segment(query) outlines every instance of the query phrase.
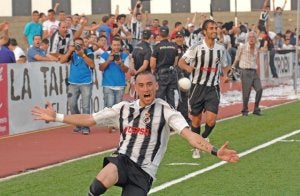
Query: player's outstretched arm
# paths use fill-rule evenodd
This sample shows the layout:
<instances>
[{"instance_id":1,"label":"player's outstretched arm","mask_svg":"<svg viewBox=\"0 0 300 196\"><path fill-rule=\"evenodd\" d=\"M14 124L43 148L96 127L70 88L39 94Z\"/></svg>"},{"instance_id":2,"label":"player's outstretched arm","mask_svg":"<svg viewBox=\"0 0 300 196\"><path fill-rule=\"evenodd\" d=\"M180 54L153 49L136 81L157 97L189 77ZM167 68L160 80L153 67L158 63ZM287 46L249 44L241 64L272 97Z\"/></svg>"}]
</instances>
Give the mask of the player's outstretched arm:
<instances>
[{"instance_id":1,"label":"player's outstretched arm","mask_svg":"<svg viewBox=\"0 0 300 196\"><path fill-rule=\"evenodd\" d=\"M34 120L43 120L53 122L61 122L65 123L70 124L81 126L91 126L96 124L95 120L93 118L90 114L82 114L66 115L60 114L55 112L50 102L47 102L46 104L46 108L45 108L39 106L35 106L33 110L31 112L33 116L35 116Z\"/></svg>"},{"instance_id":2,"label":"player's outstretched arm","mask_svg":"<svg viewBox=\"0 0 300 196\"><path fill-rule=\"evenodd\" d=\"M234 163L239 161L239 158L236 151L231 149L228 149L228 142L227 142L219 149L218 149L208 142L200 135L193 132L187 128L186 128L182 130L181 135L184 138L194 147L211 154L216 156L220 159L231 163Z\"/></svg>"}]
</instances>

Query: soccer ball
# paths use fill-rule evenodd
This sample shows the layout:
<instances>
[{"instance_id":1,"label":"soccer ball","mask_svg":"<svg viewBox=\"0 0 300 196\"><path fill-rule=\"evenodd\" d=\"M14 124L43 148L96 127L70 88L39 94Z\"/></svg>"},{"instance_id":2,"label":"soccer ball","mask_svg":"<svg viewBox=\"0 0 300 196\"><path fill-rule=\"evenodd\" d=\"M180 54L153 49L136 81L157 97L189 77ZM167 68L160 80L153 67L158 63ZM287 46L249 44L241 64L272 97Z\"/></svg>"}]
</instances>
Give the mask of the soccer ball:
<instances>
[{"instance_id":1,"label":"soccer ball","mask_svg":"<svg viewBox=\"0 0 300 196\"><path fill-rule=\"evenodd\" d=\"M180 79L179 78L178 83L179 87L181 91L186 92L191 88L191 82L188 78L184 77Z\"/></svg>"}]
</instances>

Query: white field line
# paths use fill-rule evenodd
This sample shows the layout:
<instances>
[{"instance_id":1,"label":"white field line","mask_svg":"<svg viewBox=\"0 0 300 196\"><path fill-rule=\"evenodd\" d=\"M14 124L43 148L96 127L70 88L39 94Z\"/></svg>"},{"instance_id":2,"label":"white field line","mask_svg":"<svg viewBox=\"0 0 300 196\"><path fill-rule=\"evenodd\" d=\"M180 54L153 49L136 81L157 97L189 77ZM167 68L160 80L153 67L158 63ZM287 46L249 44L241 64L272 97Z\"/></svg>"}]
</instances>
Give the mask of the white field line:
<instances>
[{"instance_id":1,"label":"white field line","mask_svg":"<svg viewBox=\"0 0 300 196\"><path fill-rule=\"evenodd\" d=\"M228 162L222 161L197 171L186 175L182 177L165 183L151 189L149 193L150 194L160 191L167 188L171 186L182 182L198 175L214 169L227 163ZM300 133L300 130L297 130L279 137L274 139L270 141L252 148L241 153L239 153L239 156L242 157L259 150L267 147L282 140L297 134Z\"/></svg>"},{"instance_id":2,"label":"white field line","mask_svg":"<svg viewBox=\"0 0 300 196\"><path fill-rule=\"evenodd\" d=\"M27 171L22 173L9 176L2 178L0 178L0 182L8 180L21 176L37 172L42 171L48 169L55 168L53 167L61 166L65 164L74 162L80 160L96 156L109 152L112 152L116 149L114 148L115 149L110 149L105 151L93 154L88 155L81 157L73 159L59 163L55 164L40 168L32 170ZM221 119L220 118L217 122L225 121L228 120L233 119L242 115L239 115L241 114L237 115ZM277 105L268 107L269 108L279 107L279 106L288 104L289 103L296 102L294 101L291 101ZM172 135L175 133L173 132L170 134ZM264 109L266 109L265 107ZM204 126L203 124L202 126Z\"/></svg>"},{"instance_id":3,"label":"white field line","mask_svg":"<svg viewBox=\"0 0 300 196\"><path fill-rule=\"evenodd\" d=\"M285 143L292 142L300 142L300 140L296 140L292 139L290 140L282 140L279 142L287 142Z\"/></svg>"}]
</instances>

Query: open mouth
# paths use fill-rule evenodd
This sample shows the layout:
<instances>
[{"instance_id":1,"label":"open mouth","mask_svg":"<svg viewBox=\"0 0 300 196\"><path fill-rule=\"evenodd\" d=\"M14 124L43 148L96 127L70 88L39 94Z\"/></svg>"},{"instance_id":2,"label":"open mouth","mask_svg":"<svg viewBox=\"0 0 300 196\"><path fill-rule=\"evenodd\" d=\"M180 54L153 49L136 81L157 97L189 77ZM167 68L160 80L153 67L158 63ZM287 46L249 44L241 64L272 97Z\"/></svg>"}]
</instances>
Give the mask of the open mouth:
<instances>
[{"instance_id":1,"label":"open mouth","mask_svg":"<svg viewBox=\"0 0 300 196\"><path fill-rule=\"evenodd\" d=\"M144 98L147 98L145 99L150 98L150 93L145 93L144 96Z\"/></svg>"}]
</instances>

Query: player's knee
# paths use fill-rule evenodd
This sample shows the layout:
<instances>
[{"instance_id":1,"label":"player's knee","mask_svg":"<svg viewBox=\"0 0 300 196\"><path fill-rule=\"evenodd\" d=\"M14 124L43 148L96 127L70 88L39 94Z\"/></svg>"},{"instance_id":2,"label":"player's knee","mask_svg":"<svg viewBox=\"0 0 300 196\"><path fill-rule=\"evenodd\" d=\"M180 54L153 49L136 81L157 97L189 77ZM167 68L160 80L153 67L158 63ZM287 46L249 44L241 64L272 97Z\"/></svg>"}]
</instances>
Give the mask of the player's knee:
<instances>
[{"instance_id":1,"label":"player's knee","mask_svg":"<svg viewBox=\"0 0 300 196\"><path fill-rule=\"evenodd\" d=\"M89 191L88 196L98 196L104 193L105 193L105 192L107 189L96 177L90 186L90 190Z\"/></svg>"},{"instance_id":2,"label":"player's knee","mask_svg":"<svg viewBox=\"0 0 300 196\"><path fill-rule=\"evenodd\" d=\"M206 123L206 125L210 127L214 127L216 122L214 121L216 120L207 120Z\"/></svg>"}]
</instances>

